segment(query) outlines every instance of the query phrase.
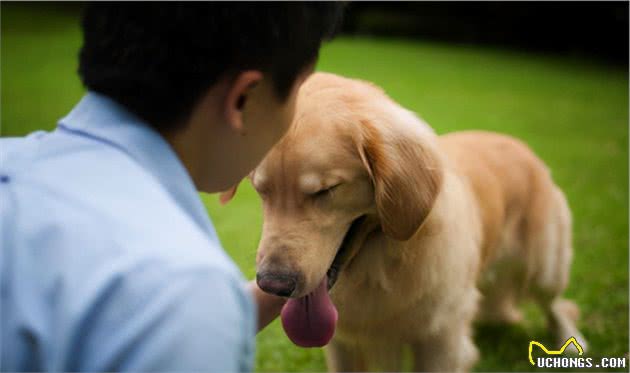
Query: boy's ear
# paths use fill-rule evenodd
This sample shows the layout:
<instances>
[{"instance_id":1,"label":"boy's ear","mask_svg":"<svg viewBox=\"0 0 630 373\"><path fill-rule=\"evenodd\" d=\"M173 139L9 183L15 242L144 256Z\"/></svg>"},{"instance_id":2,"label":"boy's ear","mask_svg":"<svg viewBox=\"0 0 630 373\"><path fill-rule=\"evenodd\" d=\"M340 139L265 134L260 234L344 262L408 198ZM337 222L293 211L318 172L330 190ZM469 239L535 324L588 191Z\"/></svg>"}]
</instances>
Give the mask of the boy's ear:
<instances>
[{"instance_id":1,"label":"boy's ear","mask_svg":"<svg viewBox=\"0 0 630 373\"><path fill-rule=\"evenodd\" d=\"M263 76L262 72L255 70L249 70L247 71L239 72L233 80L228 90L225 102L225 117L230 126L239 133L244 134L245 131L243 123L243 110L247 102L248 95L253 88L262 80Z\"/></svg>"}]
</instances>

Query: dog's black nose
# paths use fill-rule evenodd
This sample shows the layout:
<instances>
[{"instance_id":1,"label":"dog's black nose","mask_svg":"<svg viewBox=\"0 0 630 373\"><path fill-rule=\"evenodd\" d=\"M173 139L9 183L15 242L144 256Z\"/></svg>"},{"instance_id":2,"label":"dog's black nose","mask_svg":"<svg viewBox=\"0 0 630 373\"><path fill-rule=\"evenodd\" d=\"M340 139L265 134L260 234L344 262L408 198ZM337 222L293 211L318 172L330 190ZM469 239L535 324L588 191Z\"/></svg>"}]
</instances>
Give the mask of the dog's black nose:
<instances>
[{"instance_id":1,"label":"dog's black nose","mask_svg":"<svg viewBox=\"0 0 630 373\"><path fill-rule=\"evenodd\" d=\"M272 273L264 272L262 273L258 273L256 277L258 286L265 292L286 297L291 295L295 289L297 284L297 276L293 274Z\"/></svg>"}]
</instances>

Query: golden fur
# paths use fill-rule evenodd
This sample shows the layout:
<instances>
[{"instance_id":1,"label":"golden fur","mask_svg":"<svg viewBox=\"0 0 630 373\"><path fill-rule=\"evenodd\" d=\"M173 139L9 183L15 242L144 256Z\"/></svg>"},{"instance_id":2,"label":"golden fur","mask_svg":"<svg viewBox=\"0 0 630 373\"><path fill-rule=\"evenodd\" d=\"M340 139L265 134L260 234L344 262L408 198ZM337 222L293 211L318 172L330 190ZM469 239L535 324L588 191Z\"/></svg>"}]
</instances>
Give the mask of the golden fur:
<instances>
[{"instance_id":1,"label":"golden fur","mask_svg":"<svg viewBox=\"0 0 630 373\"><path fill-rule=\"evenodd\" d=\"M521 317L515 305L526 296L534 297L549 318L550 326L562 342L572 335L585 342L575 326L576 306L560 297L567 285L571 255L571 218L565 197L552 180L546 167L525 144L508 136L480 131L457 132L438 137L426 123L391 100L378 88L368 83L318 72L306 81L299 93L294 123L286 136L267 156L250 177L263 200L264 226L257 257L258 271L288 271L299 274L298 286L292 296L299 297L311 292L325 275L351 223L360 216L368 216L349 249L357 253L340 275L330 294L340 313L336 333L326 352L330 371L400 370L402 347L410 346L416 371L468 371L479 357L471 336L471 324L475 317L496 321L517 322Z\"/></svg>"}]
</instances>

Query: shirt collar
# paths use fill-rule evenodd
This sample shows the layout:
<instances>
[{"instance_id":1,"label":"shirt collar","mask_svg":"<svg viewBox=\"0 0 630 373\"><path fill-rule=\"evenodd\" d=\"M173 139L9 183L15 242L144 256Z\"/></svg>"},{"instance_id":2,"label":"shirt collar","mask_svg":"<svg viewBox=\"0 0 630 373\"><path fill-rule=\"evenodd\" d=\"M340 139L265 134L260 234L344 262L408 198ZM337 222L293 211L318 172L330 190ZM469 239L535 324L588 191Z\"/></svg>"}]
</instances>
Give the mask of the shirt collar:
<instances>
[{"instance_id":1,"label":"shirt collar","mask_svg":"<svg viewBox=\"0 0 630 373\"><path fill-rule=\"evenodd\" d=\"M174 151L163 137L139 118L131 113L122 106L106 96L93 92L88 92L66 117L60 120L58 126L66 130L90 137L96 138L125 152L158 180L176 202L212 239L216 241L216 234L191 178Z\"/></svg>"}]
</instances>

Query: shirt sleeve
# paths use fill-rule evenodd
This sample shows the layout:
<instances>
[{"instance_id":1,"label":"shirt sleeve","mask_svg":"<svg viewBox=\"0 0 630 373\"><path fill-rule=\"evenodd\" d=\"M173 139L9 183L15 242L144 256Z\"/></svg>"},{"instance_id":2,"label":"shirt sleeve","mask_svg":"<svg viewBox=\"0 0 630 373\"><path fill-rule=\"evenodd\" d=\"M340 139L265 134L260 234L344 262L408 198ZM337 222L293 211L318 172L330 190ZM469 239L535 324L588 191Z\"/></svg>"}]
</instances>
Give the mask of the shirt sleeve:
<instances>
[{"instance_id":1,"label":"shirt sleeve","mask_svg":"<svg viewBox=\"0 0 630 373\"><path fill-rule=\"evenodd\" d=\"M84 357L76 368L83 371L217 371L224 372L251 371L253 363L253 347L255 340L255 309L242 281L236 276L225 271L205 269L170 274L152 270L136 269L133 275L114 279L103 291L91 315L86 315L83 327L90 332L72 345L83 351L74 351L71 355Z\"/></svg>"}]
</instances>

